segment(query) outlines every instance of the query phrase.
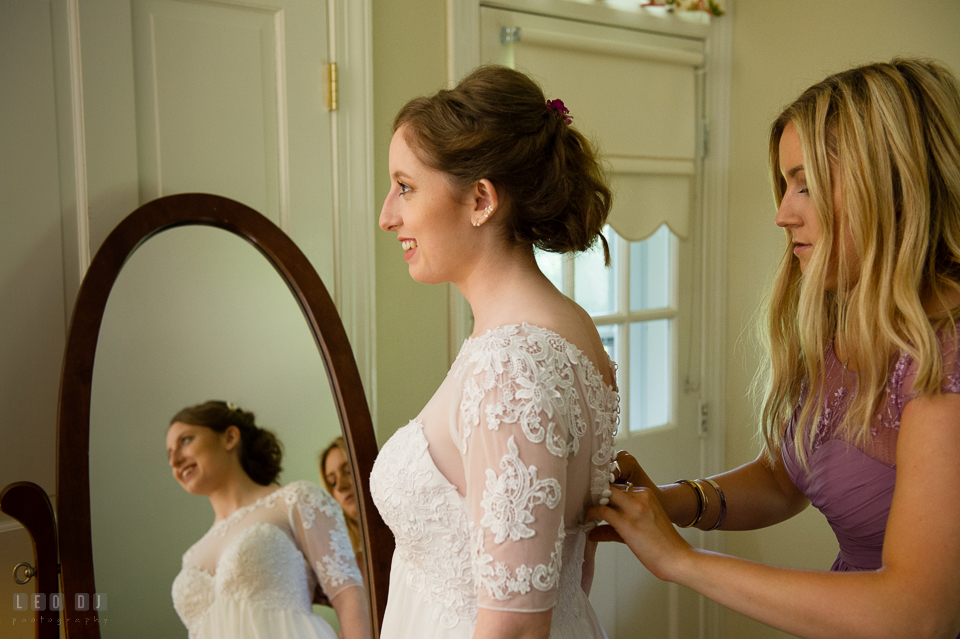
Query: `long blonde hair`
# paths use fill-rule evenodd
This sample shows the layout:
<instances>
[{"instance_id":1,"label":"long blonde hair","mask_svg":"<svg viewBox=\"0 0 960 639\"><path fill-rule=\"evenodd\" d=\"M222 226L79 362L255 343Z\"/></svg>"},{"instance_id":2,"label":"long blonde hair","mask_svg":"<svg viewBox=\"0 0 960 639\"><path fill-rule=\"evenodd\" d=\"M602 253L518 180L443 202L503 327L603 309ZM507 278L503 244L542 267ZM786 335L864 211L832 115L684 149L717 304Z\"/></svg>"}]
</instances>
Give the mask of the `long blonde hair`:
<instances>
[{"instance_id":1,"label":"long blonde hair","mask_svg":"<svg viewBox=\"0 0 960 639\"><path fill-rule=\"evenodd\" d=\"M333 487L328 480L325 471L325 464L327 456L335 449L338 449L346 460L350 459L343 436L338 436L318 455L319 474L324 487L331 496L333 496ZM344 511L344 517L353 550L358 557L362 556L364 548L362 534L359 521L351 517ZM356 481L354 481L354 491L358 493L359 487Z\"/></svg>"},{"instance_id":2,"label":"long blonde hair","mask_svg":"<svg viewBox=\"0 0 960 639\"><path fill-rule=\"evenodd\" d=\"M754 382L762 397L761 430L768 456L778 455L785 429L798 405L801 411L794 439L801 464L806 464L804 438L812 442L820 416L825 371L824 352L831 339L838 339L855 358L858 384L840 428L843 439L863 446L882 401L892 358L906 351L919 365L913 390L923 396L938 393L944 376L937 330L956 321L956 311L947 300L960 291L960 84L948 69L929 61L896 58L889 63L870 64L835 74L812 86L782 112L772 126L769 151L774 194L778 207L787 188L779 164L779 143L785 127L792 122L800 137L807 184L821 230L805 274L801 275L788 231L781 263L767 301L766 320L760 330L768 355ZM825 291L826 275L832 260L837 266L837 291ZM922 305L923 298L937 300L946 311L928 316ZM841 210L833 211L834 181L839 181ZM855 247L855 259L836 247L846 242Z\"/></svg>"}]
</instances>

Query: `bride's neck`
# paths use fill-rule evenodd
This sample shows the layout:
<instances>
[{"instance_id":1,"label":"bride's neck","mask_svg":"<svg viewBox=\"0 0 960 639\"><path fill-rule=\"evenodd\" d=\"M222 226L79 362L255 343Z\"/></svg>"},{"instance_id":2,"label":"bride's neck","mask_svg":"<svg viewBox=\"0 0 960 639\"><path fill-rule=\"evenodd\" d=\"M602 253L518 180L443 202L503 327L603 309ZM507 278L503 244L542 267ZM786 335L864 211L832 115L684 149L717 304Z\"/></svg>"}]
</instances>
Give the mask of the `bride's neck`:
<instances>
[{"instance_id":1,"label":"bride's neck","mask_svg":"<svg viewBox=\"0 0 960 639\"><path fill-rule=\"evenodd\" d=\"M215 514L215 522L218 522L230 516L239 509L249 505L276 490L276 486L264 486L256 483L241 468L238 472L234 472L219 488L208 495Z\"/></svg>"},{"instance_id":2,"label":"bride's neck","mask_svg":"<svg viewBox=\"0 0 960 639\"><path fill-rule=\"evenodd\" d=\"M532 247L510 247L509 249L490 256L475 268L464 281L455 283L470 305L474 316L475 336L506 322L511 323L516 321L517 313L529 305L536 296L542 294L545 288L550 288L549 281L542 273L537 265Z\"/></svg>"}]
</instances>

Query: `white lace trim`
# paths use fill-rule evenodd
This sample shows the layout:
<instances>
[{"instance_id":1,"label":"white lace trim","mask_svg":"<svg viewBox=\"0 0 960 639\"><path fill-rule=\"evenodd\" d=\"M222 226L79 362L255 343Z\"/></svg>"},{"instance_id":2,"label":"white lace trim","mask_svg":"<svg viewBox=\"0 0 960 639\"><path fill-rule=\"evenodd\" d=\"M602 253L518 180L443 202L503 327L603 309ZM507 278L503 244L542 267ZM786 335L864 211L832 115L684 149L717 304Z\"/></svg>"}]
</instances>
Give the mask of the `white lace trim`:
<instances>
[{"instance_id":1,"label":"white lace trim","mask_svg":"<svg viewBox=\"0 0 960 639\"><path fill-rule=\"evenodd\" d=\"M302 520L302 527L309 530L315 521L318 512L321 512L327 516L333 518L343 520L342 510L333 497L314 484L304 481L297 481L287 485L285 493L285 502L288 507L296 505ZM267 507L273 507L272 503ZM345 530L345 521L343 525Z\"/></svg>"},{"instance_id":2,"label":"white lace trim","mask_svg":"<svg viewBox=\"0 0 960 639\"><path fill-rule=\"evenodd\" d=\"M532 511L536 505L544 504L552 510L561 502L561 487L559 482L553 478L538 480L536 467L532 465L528 467L520 460L518 448L512 435L508 441L509 452L501 459L500 466L505 472L499 476L491 469L486 469L486 488L483 492L481 503L484 514L480 523L495 535L494 542L500 544L508 537L514 541L535 536L535 531L526 525L535 521Z\"/></svg>"},{"instance_id":3,"label":"white lace trim","mask_svg":"<svg viewBox=\"0 0 960 639\"><path fill-rule=\"evenodd\" d=\"M491 598L501 601L509 600L514 594L526 594L533 587L542 592L546 592L556 587L560 579L565 531L561 522L549 564L539 564L532 568L522 563L512 572L504 562L496 561L484 548L484 531L482 527L476 527L474 538L474 568L477 575L479 584Z\"/></svg>"},{"instance_id":4,"label":"white lace trim","mask_svg":"<svg viewBox=\"0 0 960 639\"><path fill-rule=\"evenodd\" d=\"M448 483L431 482L432 473L419 467L418 460L427 453L428 444L422 433L422 424L415 420L398 431L384 446L379 455L370 477L371 493L382 517L390 526L396 539L396 555L409 566L406 580L407 586L418 592L428 594L432 606L431 617L443 627L452 629L461 621L474 624L477 613L477 603L469 550L469 535L466 514L456 488Z\"/></svg>"},{"instance_id":5,"label":"white lace trim","mask_svg":"<svg viewBox=\"0 0 960 639\"><path fill-rule=\"evenodd\" d=\"M336 587L362 583L341 510L331 496L311 482L297 481L276 490L213 525L209 531L183 555L183 566L172 587L174 606L191 633L195 632L202 617L220 596L239 600L260 602L273 609L289 609L309 612L312 576L307 576L307 556L320 549L313 546L303 548L290 535L298 528L291 515L296 512L305 535L321 548L328 542L331 553L311 558L321 585L328 596L338 594ZM222 543L212 537L224 538L242 523L244 527L218 552L214 575L194 563L194 556L204 544ZM279 503L286 504L286 516L282 526L274 521L245 522L244 518L259 508L272 509ZM324 541L324 530L306 533L315 527L320 513L335 521L329 529L329 542Z\"/></svg>"},{"instance_id":6,"label":"white lace trim","mask_svg":"<svg viewBox=\"0 0 960 639\"><path fill-rule=\"evenodd\" d=\"M462 454L466 453L470 435L480 423L480 406L486 398L484 409L486 427L496 431L502 423L519 424L526 438L532 443L545 442L549 453L561 457L578 453L581 438L589 431L588 424L584 421L576 387L575 367L581 367L585 374L586 405L596 407L594 429L615 433L617 420L605 424L610 407L618 407L619 399L615 389L606 385L593 363L575 346L553 331L525 323L494 328L481 337L467 339L451 370L459 375L472 365L464 385L460 406L462 424L460 437L455 439ZM612 458L612 442L606 462ZM547 416L547 424L542 423L541 415Z\"/></svg>"},{"instance_id":7,"label":"white lace trim","mask_svg":"<svg viewBox=\"0 0 960 639\"><path fill-rule=\"evenodd\" d=\"M330 544L331 554L325 555L315 563L316 572L321 582L331 587L337 587L344 583L352 581L358 583L362 583L363 579L356 561L347 529L344 524L330 531Z\"/></svg>"}]
</instances>

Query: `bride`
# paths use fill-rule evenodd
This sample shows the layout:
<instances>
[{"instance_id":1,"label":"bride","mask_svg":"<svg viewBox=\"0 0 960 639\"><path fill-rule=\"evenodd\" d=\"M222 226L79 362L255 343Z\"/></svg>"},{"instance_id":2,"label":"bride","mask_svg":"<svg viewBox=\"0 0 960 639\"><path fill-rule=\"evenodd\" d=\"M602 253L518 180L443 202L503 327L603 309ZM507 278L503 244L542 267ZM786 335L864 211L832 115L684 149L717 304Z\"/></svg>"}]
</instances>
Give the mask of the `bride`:
<instances>
[{"instance_id":1,"label":"bride","mask_svg":"<svg viewBox=\"0 0 960 639\"><path fill-rule=\"evenodd\" d=\"M175 479L190 493L208 497L216 517L210 530L184 554L182 569L172 585L173 604L193 639L238 639L268 637L279 639L336 639L337 635L325 621L311 612L312 595L320 588L338 614L344 639L370 639L371 633L363 584L340 508L332 498L315 485L302 480L280 487L274 484L280 471L281 447L272 433L255 425L253 414L221 401L211 401L181 410L171 421L166 440L168 458Z\"/></svg>"},{"instance_id":2,"label":"bride","mask_svg":"<svg viewBox=\"0 0 960 639\"><path fill-rule=\"evenodd\" d=\"M588 141L570 125L572 119L560 100L547 101L539 87L523 74L504 67L481 67L453 89L409 102L396 117L389 157L393 185L381 210L380 227L397 235L412 278L423 283L453 282L471 304L476 326L439 389L417 418L399 430L382 448L370 478L373 500L397 539L381 638L399 638L564 637L587 639L605 636L588 600L594 546L587 545L585 510L607 497L619 403L612 366L589 315L552 285L537 267L533 247L556 252L586 251L599 236L610 207L610 194Z\"/></svg>"}]
</instances>

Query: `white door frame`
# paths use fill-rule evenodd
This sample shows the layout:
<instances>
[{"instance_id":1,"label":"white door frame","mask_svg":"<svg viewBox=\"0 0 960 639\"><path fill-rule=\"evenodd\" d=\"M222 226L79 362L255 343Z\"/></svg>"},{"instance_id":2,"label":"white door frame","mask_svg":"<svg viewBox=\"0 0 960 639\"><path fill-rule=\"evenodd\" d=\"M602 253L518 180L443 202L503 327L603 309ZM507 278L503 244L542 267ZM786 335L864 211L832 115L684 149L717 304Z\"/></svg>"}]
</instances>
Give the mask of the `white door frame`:
<instances>
[{"instance_id":1,"label":"white door frame","mask_svg":"<svg viewBox=\"0 0 960 639\"><path fill-rule=\"evenodd\" d=\"M701 21L687 21L681 17L651 12L638 8L631 13L600 4L584 4L567 0L447 0L448 82L452 85L480 63L480 5L485 6L643 30L664 34L701 38L705 42L707 65L703 111L706 120L702 132L708 147L703 166L702 215L698 216L701 236L712 240L704 243L700 260L700 294L703 306L701 376L701 402L704 409L699 451L689 453L699 455L701 477L725 471L725 422L724 387L726 315L726 262L728 203L729 114L731 73L732 26L735 0L726 0L726 16L712 19L708 25ZM452 285L449 298L450 331L449 344L451 362L472 328L469 306ZM701 597L699 614L702 639L722 639L725 635L724 608ZM699 547L722 552L724 548L724 533L699 533Z\"/></svg>"},{"instance_id":2,"label":"white door frame","mask_svg":"<svg viewBox=\"0 0 960 639\"><path fill-rule=\"evenodd\" d=\"M339 310L353 349L372 411L375 416L375 309L374 226L369 213L376 210L373 199L372 0L327 0L329 31L329 60L339 65L339 107L332 115L334 207L334 281L326 283ZM54 4L55 35L61 44L58 65L65 72L58 81L58 110L64 131L59 135L62 144L61 157L61 213L63 236L66 326L81 282L96 249L91 244L87 173L87 151L84 131L83 88L80 29L80 0L57 0ZM322 77L318 70L318 95Z\"/></svg>"},{"instance_id":3,"label":"white door frame","mask_svg":"<svg viewBox=\"0 0 960 639\"><path fill-rule=\"evenodd\" d=\"M370 0L328 0L331 14L329 19L331 60L338 63L339 89L339 106L332 119L334 148L334 226L337 234L336 243L334 297L351 344L372 414L377 416L376 397L375 254L373 212L379 211L374 201L373 134L372 10Z\"/></svg>"}]
</instances>

